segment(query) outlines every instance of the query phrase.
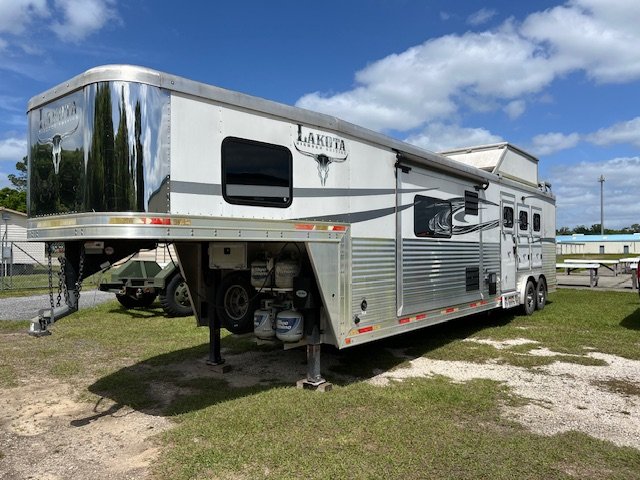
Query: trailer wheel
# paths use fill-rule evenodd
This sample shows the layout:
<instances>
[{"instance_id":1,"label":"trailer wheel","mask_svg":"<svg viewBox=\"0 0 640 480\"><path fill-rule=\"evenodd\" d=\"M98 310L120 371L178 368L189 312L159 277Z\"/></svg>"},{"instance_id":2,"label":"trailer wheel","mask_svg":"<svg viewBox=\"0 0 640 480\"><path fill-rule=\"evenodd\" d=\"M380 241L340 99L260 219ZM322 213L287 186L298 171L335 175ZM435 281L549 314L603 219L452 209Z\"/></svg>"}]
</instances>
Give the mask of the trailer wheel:
<instances>
[{"instance_id":1,"label":"trailer wheel","mask_svg":"<svg viewBox=\"0 0 640 480\"><path fill-rule=\"evenodd\" d=\"M125 309L140 308L146 308L150 306L155 300L157 295L153 292L146 292L148 293L143 293L141 297L135 298L125 294L116 294L116 298L119 302Z\"/></svg>"},{"instance_id":2,"label":"trailer wheel","mask_svg":"<svg viewBox=\"0 0 640 480\"><path fill-rule=\"evenodd\" d=\"M546 304L547 298L547 289L546 282L542 279L540 279L537 286L536 291L536 310L543 310Z\"/></svg>"},{"instance_id":3,"label":"trailer wheel","mask_svg":"<svg viewBox=\"0 0 640 480\"><path fill-rule=\"evenodd\" d=\"M525 295L523 309L525 315L532 315L536 308L536 288L533 281L529 280L526 285L525 291Z\"/></svg>"},{"instance_id":4,"label":"trailer wheel","mask_svg":"<svg viewBox=\"0 0 640 480\"><path fill-rule=\"evenodd\" d=\"M168 282L165 289L160 295L160 302L163 309L168 316L176 317L180 317L192 315L193 313L188 290L186 283L180 274L175 274Z\"/></svg>"},{"instance_id":5,"label":"trailer wheel","mask_svg":"<svg viewBox=\"0 0 640 480\"><path fill-rule=\"evenodd\" d=\"M236 272L224 277L217 291L216 297L217 311L220 316L222 326L231 332L235 334L247 333L253 330L253 316L254 312L257 308L257 300L252 286L251 286L249 274L244 272Z\"/></svg>"}]
</instances>

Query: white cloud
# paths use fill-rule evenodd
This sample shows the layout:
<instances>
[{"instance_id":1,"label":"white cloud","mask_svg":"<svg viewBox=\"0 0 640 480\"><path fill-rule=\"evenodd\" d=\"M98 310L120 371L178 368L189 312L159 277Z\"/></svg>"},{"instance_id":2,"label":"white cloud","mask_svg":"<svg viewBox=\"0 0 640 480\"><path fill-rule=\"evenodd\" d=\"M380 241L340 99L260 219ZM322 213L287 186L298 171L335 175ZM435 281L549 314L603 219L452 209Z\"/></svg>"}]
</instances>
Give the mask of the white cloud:
<instances>
[{"instance_id":1,"label":"white cloud","mask_svg":"<svg viewBox=\"0 0 640 480\"><path fill-rule=\"evenodd\" d=\"M62 19L54 22L51 28L61 40L76 42L83 39L92 33L100 29L110 22L118 20L114 0L55 0L54 3L56 7L60 12Z\"/></svg>"},{"instance_id":2,"label":"white cloud","mask_svg":"<svg viewBox=\"0 0 640 480\"><path fill-rule=\"evenodd\" d=\"M579 69L584 70L588 76L599 82L616 83L637 79L640 75L640 56L637 49L630 46L640 43L640 4L635 0L573 0L564 5L530 15L523 23L521 33L541 45L548 45L549 62L558 74Z\"/></svg>"},{"instance_id":3,"label":"white cloud","mask_svg":"<svg viewBox=\"0 0 640 480\"><path fill-rule=\"evenodd\" d=\"M370 65L356 74L357 87L349 91L332 95L324 95L318 92L306 95L298 100L297 106L336 115L352 122L378 130L392 129L406 130L418 127L426 122L450 117L459 111L455 99L465 97L513 99L523 94L540 90L554 78L545 66L546 60L538 55L535 46L521 37L508 24L496 31L439 37L399 54L393 54Z\"/></svg>"},{"instance_id":4,"label":"white cloud","mask_svg":"<svg viewBox=\"0 0 640 480\"><path fill-rule=\"evenodd\" d=\"M38 18L44 18L50 15L49 8L47 4L47 0L5 0L0 2L0 33L21 34L31 22Z\"/></svg>"},{"instance_id":5,"label":"white cloud","mask_svg":"<svg viewBox=\"0 0 640 480\"><path fill-rule=\"evenodd\" d=\"M532 141L531 150L537 155L547 155L575 147L580 142L580 135L577 133L572 133L567 135L556 132L550 132L552 133L541 134L533 137Z\"/></svg>"},{"instance_id":6,"label":"white cloud","mask_svg":"<svg viewBox=\"0 0 640 480\"><path fill-rule=\"evenodd\" d=\"M607 128L601 129L587 136L587 140L597 145L607 145L619 143L628 143L640 147L640 116L628 121L615 124Z\"/></svg>"},{"instance_id":7,"label":"white cloud","mask_svg":"<svg viewBox=\"0 0 640 480\"><path fill-rule=\"evenodd\" d=\"M497 13L495 10L483 8L470 15L467 19L467 23L473 26L477 26L485 23L492 19Z\"/></svg>"},{"instance_id":8,"label":"white cloud","mask_svg":"<svg viewBox=\"0 0 640 480\"><path fill-rule=\"evenodd\" d=\"M425 149L432 151L442 151L456 148L474 146L495 143L503 141L501 137L493 134L487 130L482 128L466 128L456 125L447 125L439 123L431 123L421 133L408 137L405 141Z\"/></svg>"},{"instance_id":9,"label":"white cloud","mask_svg":"<svg viewBox=\"0 0 640 480\"><path fill-rule=\"evenodd\" d=\"M7 138L9 139L0 140L0 161L8 161L19 162L27 153L27 141L23 138Z\"/></svg>"},{"instance_id":10,"label":"white cloud","mask_svg":"<svg viewBox=\"0 0 640 480\"><path fill-rule=\"evenodd\" d=\"M319 92L310 93L298 99L297 106L331 114L373 129L405 131L420 127L428 122L448 120L465 110L481 111L489 106L494 109L504 108L507 114L517 115L523 107L524 97L537 92L544 98L544 89L556 79L571 72L581 71L598 82L622 82L640 78L640 50L631 46L640 44L640 4L635 0L571 0L564 5L529 15L521 25L510 19L497 28L485 31L438 37L404 51L378 60L356 73L354 88L347 91L327 94Z\"/></svg>"},{"instance_id":11,"label":"white cloud","mask_svg":"<svg viewBox=\"0 0 640 480\"><path fill-rule=\"evenodd\" d=\"M526 102L523 100L513 100L507 104L504 108L504 110L507 114L510 119L515 119L521 116L525 112L526 108Z\"/></svg>"},{"instance_id":12,"label":"white cloud","mask_svg":"<svg viewBox=\"0 0 640 480\"><path fill-rule=\"evenodd\" d=\"M585 225L590 226L600 222L600 185L597 179L603 174L605 178L604 187L604 223L606 228L619 228L637 223L640 216L640 204L637 200L638 171L640 173L640 157L626 157L613 159L601 162L584 162L569 166L562 166L558 165L551 168L550 177L557 200L557 227L566 226Z\"/></svg>"}]
</instances>

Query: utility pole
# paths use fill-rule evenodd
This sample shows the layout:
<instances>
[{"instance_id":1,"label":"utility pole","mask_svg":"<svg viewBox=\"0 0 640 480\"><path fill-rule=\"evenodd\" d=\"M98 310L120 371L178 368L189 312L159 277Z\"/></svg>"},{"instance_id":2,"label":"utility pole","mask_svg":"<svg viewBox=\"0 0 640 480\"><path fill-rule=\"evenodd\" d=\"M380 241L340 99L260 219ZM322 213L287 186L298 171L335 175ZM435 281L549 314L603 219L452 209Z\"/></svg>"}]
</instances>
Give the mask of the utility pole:
<instances>
[{"instance_id":1,"label":"utility pole","mask_svg":"<svg viewBox=\"0 0 640 480\"><path fill-rule=\"evenodd\" d=\"M598 180L601 186L600 191L601 209L600 207L601 213L601 235L604 235L604 217L603 188L605 180L605 178L602 174Z\"/></svg>"}]
</instances>

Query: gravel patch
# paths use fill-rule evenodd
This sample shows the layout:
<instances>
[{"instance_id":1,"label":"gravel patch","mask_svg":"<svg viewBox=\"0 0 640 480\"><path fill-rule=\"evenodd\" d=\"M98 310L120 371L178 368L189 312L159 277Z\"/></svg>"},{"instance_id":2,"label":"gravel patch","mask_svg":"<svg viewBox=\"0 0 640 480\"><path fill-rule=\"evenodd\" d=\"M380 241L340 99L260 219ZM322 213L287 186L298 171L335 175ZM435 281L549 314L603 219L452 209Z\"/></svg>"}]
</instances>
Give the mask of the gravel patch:
<instances>
[{"instance_id":1,"label":"gravel patch","mask_svg":"<svg viewBox=\"0 0 640 480\"><path fill-rule=\"evenodd\" d=\"M532 340L524 338L511 339L507 340L498 341L489 339L484 339L468 338L463 340L465 342L471 342L481 344L489 345L499 350L507 349L516 346L524 345L529 344L538 344L539 342Z\"/></svg>"},{"instance_id":2,"label":"gravel patch","mask_svg":"<svg viewBox=\"0 0 640 480\"><path fill-rule=\"evenodd\" d=\"M388 386L397 381L418 377L445 376L456 382L465 382L476 379L489 379L505 384L516 395L530 401L522 406L502 406L502 412L504 416L521 424L538 434L549 435L570 431L579 431L596 438L609 441L619 446L626 446L640 449L640 396L613 392L602 384L612 380L626 382L635 387L640 386L640 362L597 352L589 352L585 356L606 362L607 366L590 366L558 361L551 364L530 369L504 364L479 364L470 362L434 360L422 357L411 361L407 367L381 373L369 381L376 386ZM540 348L532 354L540 354Z\"/></svg>"},{"instance_id":3,"label":"gravel patch","mask_svg":"<svg viewBox=\"0 0 640 480\"><path fill-rule=\"evenodd\" d=\"M40 309L50 308L50 301L48 293L38 295L19 297L10 297L0 299L0 320L28 320L37 316ZM115 299L115 294L108 292L104 292L97 290L89 290L81 292L80 303L80 309L89 308L104 302Z\"/></svg>"}]
</instances>

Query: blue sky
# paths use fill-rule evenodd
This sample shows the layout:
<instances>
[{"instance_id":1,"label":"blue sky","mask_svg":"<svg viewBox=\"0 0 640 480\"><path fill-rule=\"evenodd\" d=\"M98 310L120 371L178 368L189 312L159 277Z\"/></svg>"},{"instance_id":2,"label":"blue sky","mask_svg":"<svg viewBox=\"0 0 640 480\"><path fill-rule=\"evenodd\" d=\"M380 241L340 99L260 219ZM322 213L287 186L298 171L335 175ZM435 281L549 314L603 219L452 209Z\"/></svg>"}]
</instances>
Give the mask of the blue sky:
<instances>
[{"instance_id":1,"label":"blue sky","mask_svg":"<svg viewBox=\"0 0 640 480\"><path fill-rule=\"evenodd\" d=\"M539 156L541 177L550 181L558 198L558 226L591 225L600 221L599 175L605 175L605 227L620 227L640 222L638 191L640 183L640 4L637 0L506 1L375 0L325 1L312 5L297 1L186 1L178 3L160 0L0 0L0 187L10 185L6 177L26 152L26 105L29 98L93 66L112 63L136 64L292 105L328 113L434 151L506 140Z\"/></svg>"}]
</instances>

